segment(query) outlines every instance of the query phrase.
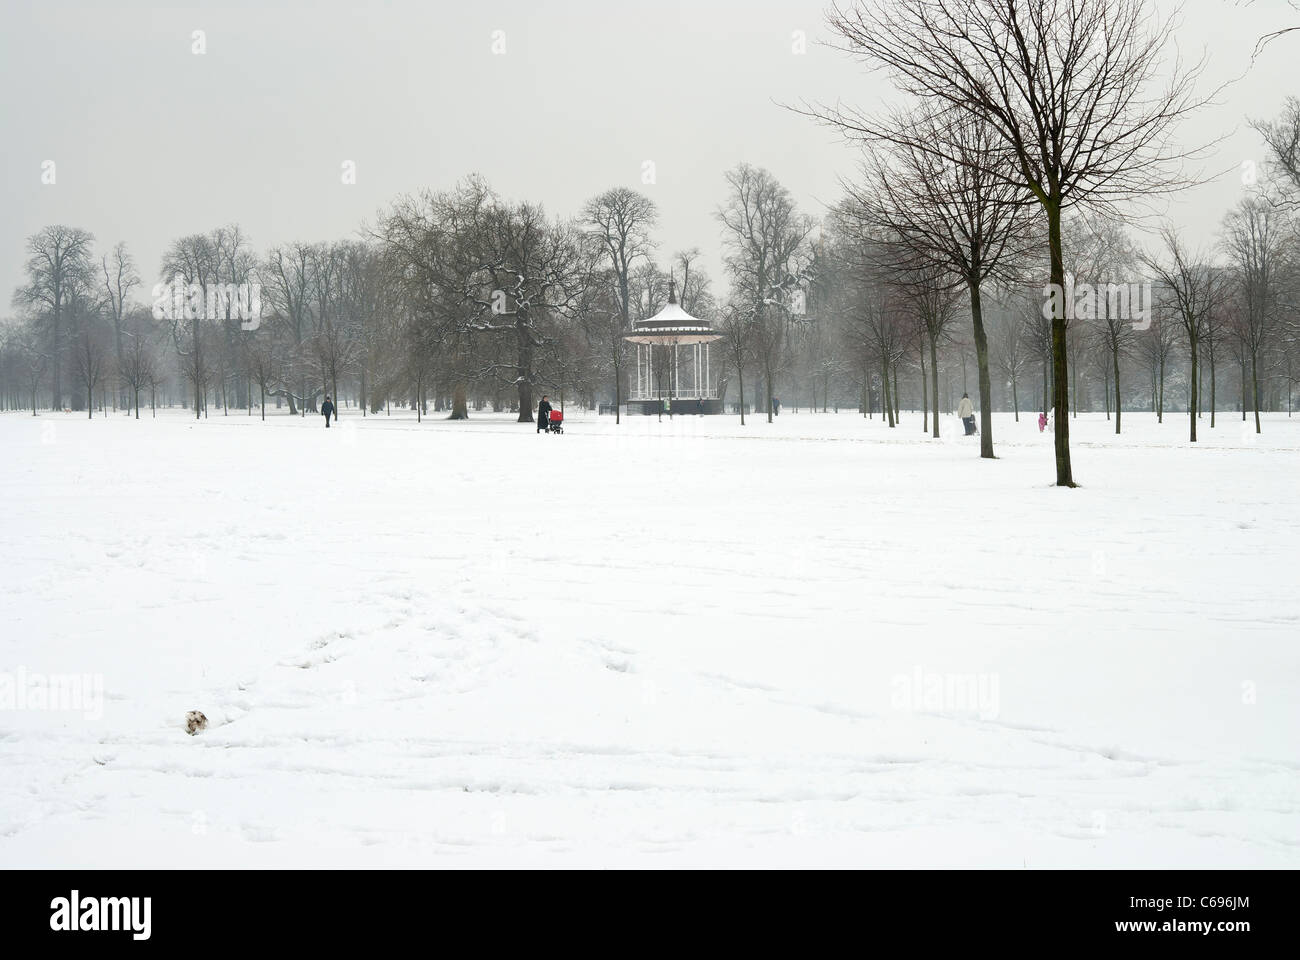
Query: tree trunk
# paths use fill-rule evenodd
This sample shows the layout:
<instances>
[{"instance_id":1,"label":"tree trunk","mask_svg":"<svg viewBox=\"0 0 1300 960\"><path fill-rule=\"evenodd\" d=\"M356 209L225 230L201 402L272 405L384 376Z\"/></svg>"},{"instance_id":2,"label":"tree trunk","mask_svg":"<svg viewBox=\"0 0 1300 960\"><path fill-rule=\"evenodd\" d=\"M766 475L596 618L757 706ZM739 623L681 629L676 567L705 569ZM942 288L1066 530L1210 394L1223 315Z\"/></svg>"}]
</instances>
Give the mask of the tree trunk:
<instances>
[{"instance_id":1,"label":"tree trunk","mask_svg":"<svg viewBox=\"0 0 1300 960\"><path fill-rule=\"evenodd\" d=\"M1067 359L1072 377L1072 387L1073 399L1072 416L1077 419L1078 413L1078 375L1077 350L1068 352L1075 353L1075 357L1067 355ZM1067 342L1067 351L1068 349L1068 340Z\"/></svg>"},{"instance_id":2,"label":"tree trunk","mask_svg":"<svg viewBox=\"0 0 1300 960\"><path fill-rule=\"evenodd\" d=\"M1112 342L1112 359L1114 382L1115 428L1116 435L1121 434L1122 403L1120 378L1119 355L1118 347Z\"/></svg>"},{"instance_id":3,"label":"tree trunk","mask_svg":"<svg viewBox=\"0 0 1300 960\"><path fill-rule=\"evenodd\" d=\"M919 351L920 367L920 378L922 386L923 425L922 434L929 433L929 409L928 384L926 378L926 371L924 349Z\"/></svg>"},{"instance_id":4,"label":"tree trunk","mask_svg":"<svg viewBox=\"0 0 1300 960\"><path fill-rule=\"evenodd\" d=\"M56 286L53 315L51 360L52 374L52 412L56 413L62 410L61 377L61 356L62 286Z\"/></svg>"},{"instance_id":5,"label":"tree trunk","mask_svg":"<svg viewBox=\"0 0 1300 960\"><path fill-rule=\"evenodd\" d=\"M979 282L976 278L970 284L971 308L977 359L979 389L981 408L980 414L981 432L980 444L981 458L995 459L991 421L992 401L987 338L982 319L982 304Z\"/></svg>"},{"instance_id":6,"label":"tree trunk","mask_svg":"<svg viewBox=\"0 0 1300 960\"><path fill-rule=\"evenodd\" d=\"M931 372L933 393L935 398L935 414L932 421L932 438L940 438L940 426L938 412L939 406L938 401L939 395L938 378L937 347L936 336L928 329L931 363Z\"/></svg>"},{"instance_id":7,"label":"tree trunk","mask_svg":"<svg viewBox=\"0 0 1300 960\"><path fill-rule=\"evenodd\" d=\"M449 419L454 420L468 420L467 391L464 381L459 381L454 385L453 392L453 397L452 410Z\"/></svg>"},{"instance_id":8,"label":"tree trunk","mask_svg":"<svg viewBox=\"0 0 1300 960\"><path fill-rule=\"evenodd\" d=\"M1158 363L1158 398L1157 405L1158 423L1163 423L1163 396L1165 377L1165 362L1163 356L1161 356Z\"/></svg>"},{"instance_id":9,"label":"tree trunk","mask_svg":"<svg viewBox=\"0 0 1300 960\"><path fill-rule=\"evenodd\" d=\"M1053 394L1056 413L1053 417L1055 437L1056 486L1074 487L1069 442L1069 386L1066 366L1067 322L1062 298L1060 316L1054 316L1051 323L1053 354ZM1049 242L1051 263L1050 279L1054 290L1065 291L1065 283L1061 229L1061 211L1059 199L1047 204Z\"/></svg>"},{"instance_id":10,"label":"tree trunk","mask_svg":"<svg viewBox=\"0 0 1300 960\"><path fill-rule=\"evenodd\" d=\"M531 383L522 378L517 382L517 397L519 408L519 412L516 423L533 422L532 399L533 392Z\"/></svg>"},{"instance_id":11,"label":"tree trunk","mask_svg":"<svg viewBox=\"0 0 1300 960\"><path fill-rule=\"evenodd\" d=\"M767 422L773 422L773 380L771 364L766 362L764 365L765 394L767 411Z\"/></svg>"},{"instance_id":12,"label":"tree trunk","mask_svg":"<svg viewBox=\"0 0 1300 960\"><path fill-rule=\"evenodd\" d=\"M888 363L887 359L882 359L882 386L881 391L882 413L882 420L887 420L889 427L894 429L895 425L892 402L889 395L889 376Z\"/></svg>"},{"instance_id":13,"label":"tree trunk","mask_svg":"<svg viewBox=\"0 0 1300 960\"><path fill-rule=\"evenodd\" d=\"M743 366L738 364L737 370L738 374L739 400L739 406L741 421L741 426L745 425L745 404L744 393Z\"/></svg>"},{"instance_id":14,"label":"tree trunk","mask_svg":"<svg viewBox=\"0 0 1300 960\"><path fill-rule=\"evenodd\" d=\"M622 370L620 364L615 363L614 368L614 387L615 405L616 425L621 424L621 415L620 411L621 405L621 388Z\"/></svg>"},{"instance_id":15,"label":"tree trunk","mask_svg":"<svg viewBox=\"0 0 1300 960\"><path fill-rule=\"evenodd\" d=\"M1017 378L1013 375L1011 381L1013 396L1013 406L1015 422L1019 423L1018 410Z\"/></svg>"},{"instance_id":16,"label":"tree trunk","mask_svg":"<svg viewBox=\"0 0 1300 960\"><path fill-rule=\"evenodd\" d=\"M1199 371L1198 357L1199 349L1199 338L1194 334L1190 334L1191 354L1190 396L1189 409L1190 431L1190 442L1197 443L1197 422L1199 395L1199 385L1198 381Z\"/></svg>"},{"instance_id":17,"label":"tree trunk","mask_svg":"<svg viewBox=\"0 0 1300 960\"><path fill-rule=\"evenodd\" d=\"M1257 352L1252 350L1251 359L1252 397L1254 410L1255 430L1256 434L1261 434L1261 429L1259 389L1259 382L1257 370Z\"/></svg>"},{"instance_id":18,"label":"tree trunk","mask_svg":"<svg viewBox=\"0 0 1300 960\"><path fill-rule=\"evenodd\" d=\"M1214 352L1211 348L1210 355L1210 378L1211 416L1210 425L1213 430L1216 425L1216 376Z\"/></svg>"}]
</instances>

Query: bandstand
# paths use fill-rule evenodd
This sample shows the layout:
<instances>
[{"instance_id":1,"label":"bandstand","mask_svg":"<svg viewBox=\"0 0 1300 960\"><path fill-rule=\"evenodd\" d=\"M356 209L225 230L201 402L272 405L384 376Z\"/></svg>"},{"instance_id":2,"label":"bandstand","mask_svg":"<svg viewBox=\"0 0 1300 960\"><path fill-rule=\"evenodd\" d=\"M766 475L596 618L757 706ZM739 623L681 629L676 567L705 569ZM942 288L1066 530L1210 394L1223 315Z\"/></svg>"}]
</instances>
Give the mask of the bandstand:
<instances>
[{"instance_id":1,"label":"bandstand","mask_svg":"<svg viewBox=\"0 0 1300 960\"><path fill-rule=\"evenodd\" d=\"M717 414L724 412L712 376L709 346L723 336L704 321L689 315L677 302L674 283L670 281L668 304L651 318L633 323L633 331L624 338L636 345L636 381L627 400L628 413Z\"/></svg>"}]
</instances>

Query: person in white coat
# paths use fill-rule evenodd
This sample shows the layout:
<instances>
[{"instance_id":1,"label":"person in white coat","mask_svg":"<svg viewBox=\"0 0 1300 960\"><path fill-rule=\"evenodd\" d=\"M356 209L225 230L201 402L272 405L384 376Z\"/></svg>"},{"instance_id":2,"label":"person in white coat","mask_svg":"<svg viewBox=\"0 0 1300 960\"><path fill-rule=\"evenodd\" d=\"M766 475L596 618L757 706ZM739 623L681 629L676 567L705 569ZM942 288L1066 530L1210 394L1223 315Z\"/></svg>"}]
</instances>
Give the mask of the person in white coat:
<instances>
[{"instance_id":1,"label":"person in white coat","mask_svg":"<svg viewBox=\"0 0 1300 960\"><path fill-rule=\"evenodd\" d=\"M965 435L972 435L975 431L975 421L973 405L968 395L964 393L958 407L958 415L962 419L965 429Z\"/></svg>"}]
</instances>

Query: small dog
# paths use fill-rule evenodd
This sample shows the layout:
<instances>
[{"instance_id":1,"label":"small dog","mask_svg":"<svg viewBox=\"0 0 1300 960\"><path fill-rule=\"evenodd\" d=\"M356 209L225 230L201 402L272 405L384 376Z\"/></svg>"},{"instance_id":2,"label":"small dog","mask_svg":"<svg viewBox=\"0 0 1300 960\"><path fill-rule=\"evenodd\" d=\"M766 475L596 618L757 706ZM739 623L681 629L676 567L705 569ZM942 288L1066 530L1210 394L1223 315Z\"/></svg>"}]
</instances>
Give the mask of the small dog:
<instances>
[{"instance_id":1,"label":"small dog","mask_svg":"<svg viewBox=\"0 0 1300 960\"><path fill-rule=\"evenodd\" d=\"M191 710L186 715L186 732L192 736L198 732L206 729L208 724L206 716L201 711Z\"/></svg>"}]
</instances>

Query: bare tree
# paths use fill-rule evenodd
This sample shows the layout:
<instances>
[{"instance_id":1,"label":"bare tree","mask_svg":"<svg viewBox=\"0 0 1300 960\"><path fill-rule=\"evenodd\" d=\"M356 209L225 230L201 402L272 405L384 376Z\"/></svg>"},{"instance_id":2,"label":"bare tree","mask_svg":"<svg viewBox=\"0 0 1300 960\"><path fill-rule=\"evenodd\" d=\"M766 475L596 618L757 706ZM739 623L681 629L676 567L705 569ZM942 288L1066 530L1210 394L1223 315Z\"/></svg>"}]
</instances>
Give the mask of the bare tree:
<instances>
[{"instance_id":1,"label":"bare tree","mask_svg":"<svg viewBox=\"0 0 1300 960\"><path fill-rule=\"evenodd\" d=\"M1023 194L1009 171L997 169L1011 160L992 125L975 114L943 113L923 109L897 117L887 142L893 149L872 154L867 161L870 196L859 196L859 206L904 247L908 256L932 264L926 280L964 286L968 292L978 371L981 420L980 457L994 458L988 340L983 317L982 285L991 278L1008 277L1029 237ZM936 378L934 335L930 335L932 376ZM936 317L948 311L928 311Z\"/></svg>"},{"instance_id":2,"label":"bare tree","mask_svg":"<svg viewBox=\"0 0 1300 960\"><path fill-rule=\"evenodd\" d=\"M53 224L42 229L27 239L28 259L26 263L27 283L14 292L13 301L16 306L43 308L40 315L48 324L47 348L52 378L52 408L57 411L63 408L62 385L63 344L65 332L65 306L72 290L88 287L91 271L91 252L94 236L82 229Z\"/></svg>"},{"instance_id":3,"label":"bare tree","mask_svg":"<svg viewBox=\"0 0 1300 960\"><path fill-rule=\"evenodd\" d=\"M305 243L295 243L274 248L269 254L264 265L267 298L273 309L275 322L284 327L287 333L285 350L280 367L283 379L279 388L270 394L287 398L290 415L306 415L305 343L310 336L310 300L312 285L312 246Z\"/></svg>"},{"instance_id":4,"label":"bare tree","mask_svg":"<svg viewBox=\"0 0 1300 960\"><path fill-rule=\"evenodd\" d=\"M24 383L29 394L33 416L37 416L37 394L40 384L51 365L51 354L43 343L43 338L35 319L29 318L19 326L14 336L13 341L21 366Z\"/></svg>"},{"instance_id":5,"label":"bare tree","mask_svg":"<svg viewBox=\"0 0 1300 960\"><path fill-rule=\"evenodd\" d=\"M283 376L282 369L282 359L278 349L279 345L273 329L265 326L255 331L243 344L246 364L251 376L259 391L260 418L264 421L266 416L266 398Z\"/></svg>"},{"instance_id":6,"label":"bare tree","mask_svg":"<svg viewBox=\"0 0 1300 960\"><path fill-rule=\"evenodd\" d=\"M95 304L87 298L78 297L69 302L74 315L79 314L76 332L73 338L72 349L73 365L86 391L88 418L93 418L94 398L95 390L104 382L111 367L111 332Z\"/></svg>"},{"instance_id":7,"label":"bare tree","mask_svg":"<svg viewBox=\"0 0 1300 960\"><path fill-rule=\"evenodd\" d=\"M217 281L216 251L211 235L193 234L174 241L164 255L160 273L164 284L179 284L187 290L192 287L198 291L199 302L190 302L187 292L180 304L174 304L168 318L171 325L173 343L184 374L193 386L195 419L202 417L206 408L206 394L214 371L209 353L211 338L205 335L206 309L206 290Z\"/></svg>"},{"instance_id":8,"label":"bare tree","mask_svg":"<svg viewBox=\"0 0 1300 960\"><path fill-rule=\"evenodd\" d=\"M748 308L738 305L741 310L750 314L747 337L751 350L763 373L768 422L772 420L773 386L788 321L787 313L777 308L773 295L800 266L796 260L813 225L810 219L798 213L789 191L768 171L742 163L725 174L729 197L715 214L723 226L724 242L728 252L726 262L732 281L733 295L750 304Z\"/></svg>"},{"instance_id":9,"label":"bare tree","mask_svg":"<svg viewBox=\"0 0 1300 960\"><path fill-rule=\"evenodd\" d=\"M157 358L155 348L159 333L158 326L147 309L139 308L128 312L123 323L115 327L115 332L122 345L119 353L118 374L121 383L130 389L135 411L135 418L139 419L141 390L156 379Z\"/></svg>"},{"instance_id":10,"label":"bare tree","mask_svg":"<svg viewBox=\"0 0 1300 960\"><path fill-rule=\"evenodd\" d=\"M499 377L504 371L516 388L520 422L533 422L533 401L539 351L548 341L547 326L557 318L571 316L580 300L585 271L579 236L570 224L547 220L541 207L526 203L511 206L497 201L485 208L476 230L477 265L463 291L462 301L476 309L467 329L508 342L511 348L506 361L490 361L484 373Z\"/></svg>"},{"instance_id":11,"label":"bare tree","mask_svg":"<svg viewBox=\"0 0 1300 960\"><path fill-rule=\"evenodd\" d=\"M451 419L468 418L464 384L469 375L470 327L479 310L473 299L475 276L479 265L478 232L485 206L495 201L485 182L472 176L449 191L402 198L380 220L374 235L378 238L383 281L388 289L389 309L396 312L397 352L384 357L390 376L418 374L421 381L434 370L438 356L453 355L451 376L455 384ZM422 355L414 367L397 353L417 347ZM367 356L375 357L375 340L365 337Z\"/></svg>"},{"instance_id":12,"label":"bare tree","mask_svg":"<svg viewBox=\"0 0 1300 960\"><path fill-rule=\"evenodd\" d=\"M1150 378L1151 408L1156 415L1158 423L1163 423L1164 393L1167 367L1181 326L1170 297L1162 293L1156 297L1158 305L1152 312L1150 325L1137 342L1141 355L1146 359Z\"/></svg>"},{"instance_id":13,"label":"bare tree","mask_svg":"<svg viewBox=\"0 0 1300 960\"><path fill-rule=\"evenodd\" d=\"M364 269L364 264L354 256L347 243L315 244L311 249L311 316L314 329L310 341L315 372L323 392L332 396L337 416L342 405L338 388L339 377L352 366L359 351L354 319L351 313L349 267Z\"/></svg>"},{"instance_id":14,"label":"bare tree","mask_svg":"<svg viewBox=\"0 0 1300 960\"><path fill-rule=\"evenodd\" d=\"M1225 217L1223 242L1234 268L1237 292L1242 305L1234 331L1239 339L1244 363L1248 363L1256 432L1261 433L1260 410L1260 357L1276 331L1278 320L1278 287L1284 240L1282 217L1268 203L1257 197L1247 197Z\"/></svg>"},{"instance_id":15,"label":"bare tree","mask_svg":"<svg viewBox=\"0 0 1300 960\"><path fill-rule=\"evenodd\" d=\"M751 359L750 335L753 318L753 304L741 306L730 302L723 310L720 327L724 334L723 344L727 358L735 370L738 378L739 405L741 425L745 424L744 368Z\"/></svg>"},{"instance_id":16,"label":"bare tree","mask_svg":"<svg viewBox=\"0 0 1300 960\"><path fill-rule=\"evenodd\" d=\"M1216 428L1217 406L1217 359L1225 336L1231 325L1229 318L1233 305L1233 299L1231 295L1231 276L1221 268L1216 268L1218 295L1204 318L1204 325L1200 341L1205 359L1208 363L1210 383L1210 429Z\"/></svg>"},{"instance_id":17,"label":"bare tree","mask_svg":"<svg viewBox=\"0 0 1300 960\"><path fill-rule=\"evenodd\" d=\"M1149 256L1143 259L1158 281L1162 301L1159 308L1178 319L1188 343L1190 362L1188 410L1191 442L1197 442L1197 420L1199 413L1199 364L1202 338L1208 319L1222 298L1221 277L1201 256L1189 250L1172 227L1166 227L1160 232L1165 249L1163 258Z\"/></svg>"},{"instance_id":18,"label":"bare tree","mask_svg":"<svg viewBox=\"0 0 1300 960\"><path fill-rule=\"evenodd\" d=\"M957 291L947 272L937 268L932 264L926 264L906 274L902 274L896 284L903 300L914 312L929 348L933 409L934 416L931 421L932 438L940 438L939 408L939 371L938 358L939 344L947 338L950 325L956 316Z\"/></svg>"},{"instance_id":19,"label":"bare tree","mask_svg":"<svg viewBox=\"0 0 1300 960\"><path fill-rule=\"evenodd\" d=\"M1106 211L1084 209L1066 223L1063 229L1063 256L1069 271L1067 275L1076 291L1085 284L1094 291L1105 290L1111 284L1127 284L1135 263L1141 263L1141 257L1121 222ZM1108 390L1113 390L1116 435L1122 433L1122 386L1121 363L1131 353L1135 342L1134 327L1128 311L1113 308L1109 298L1096 296L1096 313L1090 311L1087 317L1071 318L1071 331L1076 337L1083 325L1088 324L1092 345L1099 348L1109 362L1110 369L1106 377Z\"/></svg>"},{"instance_id":20,"label":"bare tree","mask_svg":"<svg viewBox=\"0 0 1300 960\"><path fill-rule=\"evenodd\" d=\"M342 316L347 317L348 343L348 363L356 368L359 404L364 417L367 411L370 370L375 352L379 349L378 336L382 331L380 316L388 305L383 282L383 267L379 250L372 245L359 242L345 243L343 269L340 290ZM457 384L460 388L459 406L464 407L463 384ZM453 410L453 419L459 411Z\"/></svg>"},{"instance_id":21,"label":"bare tree","mask_svg":"<svg viewBox=\"0 0 1300 960\"><path fill-rule=\"evenodd\" d=\"M101 261L105 299L105 306L110 318L113 330L115 354L119 376L125 366L123 323L126 315L127 303L131 290L140 283L140 278L126 244L120 241L114 248L111 256L104 256ZM138 391L136 415L138 419Z\"/></svg>"},{"instance_id":22,"label":"bare tree","mask_svg":"<svg viewBox=\"0 0 1300 960\"><path fill-rule=\"evenodd\" d=\"M625 187L617 187L606 191L588 202L583 211L583 223L608 262L612 275L611 287L615 310L616 323L605 325L607 347L613 373L616 422L619 423L624 373L627 351L624 336L630 329L632 306L632 272L637 261L647 260L654 246L649 232L657 223L658 213L654 202L642 194Z\"/></svg>"},{"instance_id":23,"label":"bare tree","mask_svg":"<svg viewBox=\"0 0 1300 960\"><path fill-rule=\"evenodd\" d=\"M1019 381L1027 366L1029 357L1024 343L1022 325L1017 312L1038 311L1038 303L1022 298L1003 305L1000 318L995 327L993 354L998 370L1011 388L1014 418L1019 423L1019 398L1018 391Z\"/></svg>"}]
</instances>

